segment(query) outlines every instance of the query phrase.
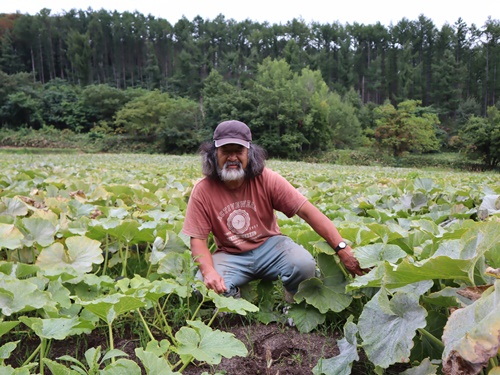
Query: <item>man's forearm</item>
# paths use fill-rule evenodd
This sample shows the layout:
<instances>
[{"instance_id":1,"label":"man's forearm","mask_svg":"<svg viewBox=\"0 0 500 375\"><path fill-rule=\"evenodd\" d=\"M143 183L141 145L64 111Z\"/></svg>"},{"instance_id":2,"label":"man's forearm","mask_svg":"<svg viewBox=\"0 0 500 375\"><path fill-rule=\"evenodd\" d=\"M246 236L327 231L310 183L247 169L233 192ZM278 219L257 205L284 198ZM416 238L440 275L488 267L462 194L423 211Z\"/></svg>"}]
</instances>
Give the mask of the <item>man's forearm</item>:
<instances>
[{"instance_id":1,"label":"man's forearm","mask_svg":"<svg viewBox=\"0 0 500 375\"><path fill-rule=\"evenodd\" d=\"M215 269L212 255L207 245L206 240L197 239L191 238L191 247L192 255L195 261L199 263L199 268L206 286L211 289L218 293L224 293L227 289L224 280L220 274Z\"/></svg>"},{"instance_id":2,"label":"man's forearm","mask_svg":"<svg viewBox=\"0 0 500 375\"><path fill-rule=\"evenodd\" d=\"M192 238L191 241L191 250L193 259L198 263L201 272L203 276L208 272L214 269L213 259L210 251L207 245L205 240L196 239Z\"/></svg>"},{"instance_id":3,"label":"man's forearm","mask_svg":"<svg viewBox=\"0 0 500 375\"><path fill-rule=\"evenodd\" d=\"M316 207L309 202L306 202L301 208L297 214L308 223L314 231L322 237L334 248L338 245L339 242L343 240L342 237L333 223L333 222Z\"/></svg>"}]
</instances>

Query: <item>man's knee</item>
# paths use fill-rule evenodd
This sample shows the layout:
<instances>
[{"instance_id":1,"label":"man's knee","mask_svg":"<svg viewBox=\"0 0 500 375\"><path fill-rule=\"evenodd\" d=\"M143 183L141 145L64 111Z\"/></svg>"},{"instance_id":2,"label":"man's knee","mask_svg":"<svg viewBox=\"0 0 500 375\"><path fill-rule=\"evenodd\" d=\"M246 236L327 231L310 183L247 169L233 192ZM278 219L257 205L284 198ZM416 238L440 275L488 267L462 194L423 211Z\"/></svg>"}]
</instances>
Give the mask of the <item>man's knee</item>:
<instances>
[{"instance_id":1,"label":"man's knee","mask_svg":"<svg viewBox=\"0 0 500 375\"><path fill-rule=\"evenodd\" d=\"M298 258L294 265L298 271L299 274L305 279L310 278L315 276L316 268L316 263L313 257L311 256L305 256L307 257L302 257Z\"/></svg>"},{"instance_id":2,"label":"man's knee","mask_svg":"<svg viewBox=\"0 0 500 375\"><path fill-rule=\"evenodd\" d=\"M289 257L290 267L294 269L294 272L300 274L305 278L309 278L315 275L316 266L316 262L313 256L303 247L297 244L294 244L295 246Z\"/></svg>"},{"instance_id":3,"label":"man's knee","mask_svg":"<svg viewBox=\"0 0 500 375\"><path fill-rule=\"evenodd\" d=\"M300 246L296 246L298 247L288 254L284 267L282 270L281 275L282 279L289 280L293 283L296 281L298 282L315 276L316 270L316 262L313 256L304 248Z\"/></svg>"}]
</instances>

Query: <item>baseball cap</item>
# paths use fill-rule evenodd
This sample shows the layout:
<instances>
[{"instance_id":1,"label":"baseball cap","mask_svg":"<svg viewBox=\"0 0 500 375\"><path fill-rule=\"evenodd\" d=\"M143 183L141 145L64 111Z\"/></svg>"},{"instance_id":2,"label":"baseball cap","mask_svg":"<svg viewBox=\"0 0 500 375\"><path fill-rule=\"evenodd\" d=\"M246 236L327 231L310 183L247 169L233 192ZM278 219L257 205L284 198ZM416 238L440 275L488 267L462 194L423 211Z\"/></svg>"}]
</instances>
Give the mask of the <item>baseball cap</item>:
<instances>
[{"instance_id":1,"label":"baseball cap","mask_svg":"<svg viewBox=\"0 0 500 375\"><path fill-rule=\"evenodd\" d=\"M246 124L240 121L234 120L229 120L221 123L217 126L214 132L213 137L216 148L228 144L238 144L248 148L250 147L250 142L252 141L252 137L250 129Z\"/></svg>"}]
</instances>

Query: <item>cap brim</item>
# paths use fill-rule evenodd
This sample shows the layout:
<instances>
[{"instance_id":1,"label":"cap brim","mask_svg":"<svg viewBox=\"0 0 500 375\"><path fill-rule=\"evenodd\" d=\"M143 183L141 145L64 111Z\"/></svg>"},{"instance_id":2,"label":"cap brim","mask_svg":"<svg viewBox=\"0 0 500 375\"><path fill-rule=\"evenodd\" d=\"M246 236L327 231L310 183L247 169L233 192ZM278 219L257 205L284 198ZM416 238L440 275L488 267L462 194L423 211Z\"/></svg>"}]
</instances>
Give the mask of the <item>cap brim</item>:
<instances>
[{"instance_id":1,"label":"cap brim","mask_svg":"<svg viewBox=\"0 0 500 375\"><path fill-rule=\"evenodd\" d=\"M215 140L214 142L216 147L220 147L229 144L236 144L241 145L247 148L249 148L250 144L250 142L235 138L226 138L224 139Z\"/></svg>"}]
</instances>

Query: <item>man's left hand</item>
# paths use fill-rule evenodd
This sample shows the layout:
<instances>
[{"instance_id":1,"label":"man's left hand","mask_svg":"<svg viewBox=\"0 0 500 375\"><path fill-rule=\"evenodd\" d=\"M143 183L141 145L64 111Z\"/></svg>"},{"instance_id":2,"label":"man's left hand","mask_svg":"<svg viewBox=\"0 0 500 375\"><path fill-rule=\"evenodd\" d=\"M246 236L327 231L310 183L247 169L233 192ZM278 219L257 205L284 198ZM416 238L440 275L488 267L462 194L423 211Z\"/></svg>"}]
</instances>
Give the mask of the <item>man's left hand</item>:
<instances>
[{"instance_id":1,"label":"man's left hand","mask_svg":"<svg viewBox=\"0 0 500 375\"><path fill-rule=\"evenodd\" d=\"M353 253L351 248L349 246L344 249L340 251L337 253L343 263L347 269L353 276L356 275L363 276L368 270L362 270L358 261L355 257Z\"/></svg>"}]
</instances>

